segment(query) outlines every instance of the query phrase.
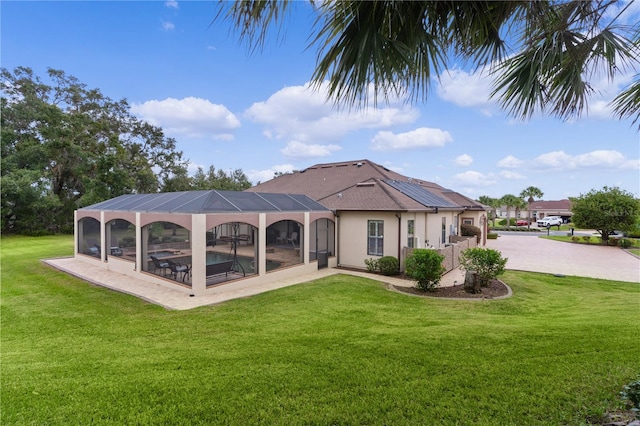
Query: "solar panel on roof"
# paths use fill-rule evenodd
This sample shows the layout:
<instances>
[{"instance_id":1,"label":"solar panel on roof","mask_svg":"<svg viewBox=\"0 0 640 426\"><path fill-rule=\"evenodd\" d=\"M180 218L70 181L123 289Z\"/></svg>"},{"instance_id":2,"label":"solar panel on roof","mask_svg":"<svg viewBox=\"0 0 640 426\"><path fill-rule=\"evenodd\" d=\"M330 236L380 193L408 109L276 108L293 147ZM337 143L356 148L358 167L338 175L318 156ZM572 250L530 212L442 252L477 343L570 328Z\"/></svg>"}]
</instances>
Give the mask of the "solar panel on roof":
<instances>
[{"instance_id":1,"label":"solar panel on roof","mask_svg":"<svg viewBox=\"0 0 640 426\"><path fill-rule=\"evenodd\" d=\"M385 180L385 182L405 195L413 199L426 207L457 207L456 205L434 194L427 189L420 185L408 182L389 180Z\"/></svg>"}]
</instances>

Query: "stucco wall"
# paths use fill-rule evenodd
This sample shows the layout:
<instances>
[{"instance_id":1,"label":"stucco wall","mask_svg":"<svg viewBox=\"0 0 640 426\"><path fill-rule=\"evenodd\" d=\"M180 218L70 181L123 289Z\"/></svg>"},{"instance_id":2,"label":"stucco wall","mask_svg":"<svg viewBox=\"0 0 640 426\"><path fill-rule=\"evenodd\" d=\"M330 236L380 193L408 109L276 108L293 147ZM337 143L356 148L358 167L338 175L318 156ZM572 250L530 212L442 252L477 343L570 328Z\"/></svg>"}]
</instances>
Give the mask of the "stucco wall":
<instances>
[{"instance_id":1,"label":"stucco wall","mask_svg":"<svg viewBox=\"0 0 640 426\"><path fill-rule=\"evenodd\" d=\"M394 213L374 212L344 212L340 212L338 230L339 228L339 257L338 261L341 266L360 268L365 268L364 259L381 257L367 254L368 230L368 220L382 220L384 224L383 256L393 256L397 258L400 256L398 242L398 219Z\"/></svg>"},{"instance_id":2,"label":"stucco wall","mask_svg":"<svg viewBox=\"0 0 640 426\"><path fill-rule=\"evenodd\" d=\"M440 249L434 249L440 254L444 256L442 264L445 269L445 273L451 271L459 266L459 257L462 252L463 251L469 248L473 248L478 246L475 236L473 237L468 237L452 236L452 240L457 240L457 242L453 242ZM403 259L402 264L404 264L404 260L413 253L414 249L405 247L403 250Z\"/></svg>"}]
</instances>

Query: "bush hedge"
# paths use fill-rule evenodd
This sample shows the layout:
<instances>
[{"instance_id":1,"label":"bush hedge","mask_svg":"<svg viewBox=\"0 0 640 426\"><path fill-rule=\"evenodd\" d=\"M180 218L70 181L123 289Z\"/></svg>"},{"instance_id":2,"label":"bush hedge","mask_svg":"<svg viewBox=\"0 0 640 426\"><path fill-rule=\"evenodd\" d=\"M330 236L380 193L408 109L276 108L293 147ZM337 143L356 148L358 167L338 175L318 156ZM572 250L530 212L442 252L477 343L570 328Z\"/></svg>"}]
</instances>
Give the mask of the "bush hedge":
<instances>
[{"instance_id":1,"label":"bush hedge","mask_svg":"<svg viewBox=\"0 0 640 426\"><path fill-rule=\"evenodd\" d=\"M378 260L378 267L380 271L383 275L389 276L398 275L399 273L399 261L396 257L390 256L384 256Z\"/></svg>"},{"instance_id":2,"label":"bush hedge","mask_svg":"<svg viewBox=\"0 0 640 426\"><path fill-rule=\"evenodd\" d=\"M442 262L445 258L436 251L431 249L415 249L412 255L406 258L405 271L407 275L417 281L416 287L421 290L426 291L433 291L439 283L443 274L446 269L442 266Z\"/></svg>"},{"instance_id":3,"label":"bush hedge","mask_svg":"<svg viewBox=\"0 0 640 426\"><path fill-rule=\"evenodd\" d=\"M474 225L462 224L460 229L462 237L463 236L476 236L477 243L479 243L481 238L482 232L480 228Z\"/></svg>"}]
</instances>

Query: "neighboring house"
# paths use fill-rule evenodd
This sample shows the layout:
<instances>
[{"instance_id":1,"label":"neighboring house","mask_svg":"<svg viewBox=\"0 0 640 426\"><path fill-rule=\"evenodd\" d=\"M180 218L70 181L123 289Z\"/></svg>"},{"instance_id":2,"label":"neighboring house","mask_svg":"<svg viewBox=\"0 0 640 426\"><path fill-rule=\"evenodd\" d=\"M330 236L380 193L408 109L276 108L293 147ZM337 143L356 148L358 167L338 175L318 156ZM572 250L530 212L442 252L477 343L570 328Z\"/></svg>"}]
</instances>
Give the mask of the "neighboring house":
<instances>
[{"instance_id":1,"label":"neighboring house","mask_svg":"<svg viewBox=\"0 0 640 426\"><path fill-rule=\"evenodd\" d=\"M358 160L314 165L301 171L282 175L245 191L261 193L296 193L305 195L333 211L335 215L336 249L336 265L350 267L365 268L365 259L393 256L403 261L404 248L443 248L458 237L461 224L475 225L482 230L481 245L486 242L486 229L487 207L461 194L434 183L407 177L368 160Z\"/></svg>"},{"instance_id":2,"label":"neighboring house","mask_svg":"<svg viewBox=\"0 0 640 426\"><path fill-rule=\"evenodd\" d=\"M567 199L562 200L548 201L542 200L531 202L531 215L528 214L528 203L526 203L524 208L516 212L516 209L511 208L509 217L517 219L531 217L532 223L547 216L561 216L565 223L571 221L572 214L571 209L571 202ZM506 206L502 206L497 209L497 217L501 219L506 219L507 214Z\"/></svg>"},{"instance_id":3,"label":"neighboring house","mask_svg":"<svg viewBox=\"0 0 640 426\"><path fill-rule=\"evenodd\" d=\"M571 210L571 201L567 199L562 200L548 201L534 201L531 205L531 216L534 221L541 219L547 216L561 216L565 223L570 222L573 214Z\"/></svg>"}]
</instances>

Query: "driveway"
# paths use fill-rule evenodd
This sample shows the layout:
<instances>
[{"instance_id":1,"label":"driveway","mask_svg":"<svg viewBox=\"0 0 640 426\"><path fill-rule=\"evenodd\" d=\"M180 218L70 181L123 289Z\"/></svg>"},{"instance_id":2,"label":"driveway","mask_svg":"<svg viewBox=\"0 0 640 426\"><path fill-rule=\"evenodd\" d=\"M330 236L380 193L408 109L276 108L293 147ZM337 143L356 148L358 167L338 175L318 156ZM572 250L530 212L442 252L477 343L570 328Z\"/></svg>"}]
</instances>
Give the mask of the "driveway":
<instances>
[{"instance_id":1,"label":"driveway","mask_svg":"<svg viewBox=\"0 0 640 426\"><path fill-rule=\"evenodd\" d=\"M487 240L486 247L499 250L503 256L508 258L507 269L589 277L640 283L640 259L617 247L559 242L540 238L536 235L525 235L501 234L497 240Z\"/></svg>"}]
</instances>

